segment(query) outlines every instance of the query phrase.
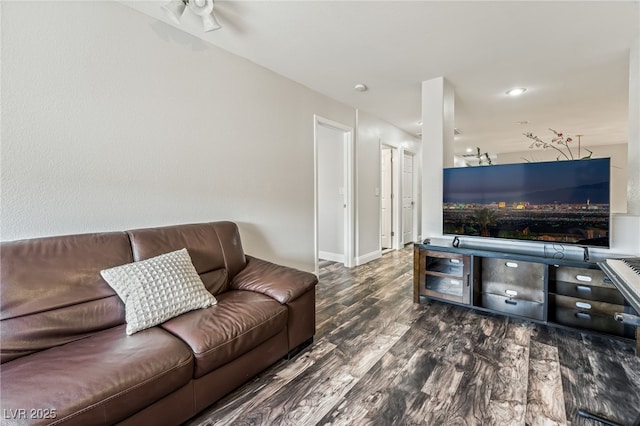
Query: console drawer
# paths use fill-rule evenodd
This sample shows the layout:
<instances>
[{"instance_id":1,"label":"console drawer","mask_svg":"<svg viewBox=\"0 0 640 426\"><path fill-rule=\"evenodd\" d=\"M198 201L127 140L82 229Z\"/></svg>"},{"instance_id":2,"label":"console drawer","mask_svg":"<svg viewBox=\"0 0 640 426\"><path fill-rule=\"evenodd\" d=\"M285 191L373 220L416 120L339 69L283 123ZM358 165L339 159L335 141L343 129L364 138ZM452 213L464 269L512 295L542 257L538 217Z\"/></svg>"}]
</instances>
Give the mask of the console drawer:
<instances>
[{"instance_id":1,"label":"console drawer","mask_svg":"<svg viewBox=\"0 0 640 426\"><path fill-rule=\"evenodd\" d=\"M482 269L481 284L483 293L489 293L509 298L524 300L540 303L545 303L544 287L545 265L543 264L496 258L484 258L482 261Z\"/></svg>"},{"instance_id":2,"label":"console drawer","mask_svg":"<svg viewBox=\"0 0 640 426\"><path fill-rule=\"evenodd\" d=\"M601 270L561 266L550 267L550 280L560 281L577 284L602 287L613 288L615 289L615 287Z\"/></svg>"},{"instance_id":3,"label":"console drawer","mask_svg":"<svg viewBox=\"0 0 640 426\"><path fill-rule=\"evenodd\" d=\"M488 293L482 293L482 306L489 309L539 320L544 320L544 304L528 300L516 299Z\"/></svg>"},{"instance_id":4,"label":"console drawer","mask_svg":"<svg viewBox=\"0 0 640 426\"><path fill-rule=\"evenodd\" d=\"M515 285L520 287L543 288L545 268L544 264L497 258L482 258L482 278L483 282L495 282Z\"/></svg>"},{"instance_id":5,"label":"console drawer","mask_svg":"<svg viewBox=\"0 0 640 426\"><path fill-rule=\"evenodd\" d=\"M549 292L581 299L600 301L620 305L624 305L624 298L620 292L615 287L611 288L603 286L593 286L562 281L549 281Z\"/></svg>"},{"instance_id":6,"label":"console drawer","mask_svg":"<svg viewBox=\"0 0 640 426\"><path fill-rule=\"evenodd\" d=\"M624 306L620 305L571 297L549 293L549 299L550 309L560 308L571 309L587 313L594 313L606 316L613 317L616 312L624 312Z\"/></svg>"},{"instance_id":7,"label":"console drawer","mask_svg":"<svg viewBox=\"0 0 640 426\"><path fill-rule=\"evenodd\" d=\"M532 288L510 283L506 284L494 282L484 283L483 281L482 288L483 292L505 297L535 302L540 303L544 303L544 290L541 288Z\"/></svg>"},{"instance_id":8,"label":"console drawer","mask_svg":"<svg viewBox=\"0 0 640 426\"><path fill-rule=\"evenodd\" d=\"M550 320L559 324L607 333L619 336L624 336L624 325L618 321L614 320L612 316L603 315L595 313L588 313L578 310L556 306L555 309L550 309L549 314Z\"/></svg>"}]
</instances>

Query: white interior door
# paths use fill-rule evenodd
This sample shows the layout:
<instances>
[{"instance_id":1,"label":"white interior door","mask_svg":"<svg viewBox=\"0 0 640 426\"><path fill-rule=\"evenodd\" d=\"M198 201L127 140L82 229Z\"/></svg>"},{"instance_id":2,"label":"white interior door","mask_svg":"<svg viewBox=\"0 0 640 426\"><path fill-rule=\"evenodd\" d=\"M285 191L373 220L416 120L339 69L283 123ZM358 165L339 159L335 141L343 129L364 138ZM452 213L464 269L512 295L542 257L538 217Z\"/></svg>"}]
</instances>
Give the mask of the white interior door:
<instances>
[{"instance_id":1,"label":"white interior door","mask_svg":"<svg viewBox=\"0 0 640 426\"><path fill-rule=\"evenodd\" d=\"M407 244L413 240L413 223L415 202L414 201L413 175L414 163L414 156L408 153L404 153L402 179L402 193L403 197L402 202L403 219L402 223L403 231L403 244Z\"/></svg>"},{"instance_id":2,"label":"white interior door","mask_svg":"<svg viewBox=\"0 0 640 426\"><path fill-rule=\"evenodd\" d=\"M392 210L392 190L393 186L392 171L392 164L393 160L392 155L392 150L384 146L381 151L381 177L382 181L381 188L381 248L383 249L392 248L392 221L393 217Z\"/></svg>"}]
</instances>

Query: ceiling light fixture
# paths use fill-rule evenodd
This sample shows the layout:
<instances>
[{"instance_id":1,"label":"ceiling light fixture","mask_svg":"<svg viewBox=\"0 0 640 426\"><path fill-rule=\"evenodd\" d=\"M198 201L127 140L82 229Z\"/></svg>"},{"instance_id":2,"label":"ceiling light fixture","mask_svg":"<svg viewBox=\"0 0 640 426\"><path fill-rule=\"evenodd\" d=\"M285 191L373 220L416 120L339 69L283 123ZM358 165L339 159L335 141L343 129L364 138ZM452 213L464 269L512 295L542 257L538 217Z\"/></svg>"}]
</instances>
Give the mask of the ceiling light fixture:
<instances>
[{"instance_id":1,"label":"ceiling light fixture","mask_svg":"<svg viewBox=\"0 0 640 426\"><path fill-rule=\"evenodd\" d=\"M368 88L365 84L361 83L359 83L354 86L355 91L364 92L368 90Z\"/></svg>"},{"instance_id":2,"label":"ceiling light fixture","mask_svg":"<svg viewBox=\"0 0 640 426\"><path fill-rule=\"evenodd\" d=\"M506 93L507 95L515 97L516 96L522 95L526 90L526 88L515 88L508 90Z\"/></svg>"},{"instance_id":3,"label":"ceiling light fixture","mask_svg":"<svg viewBox=\"0 0 640 426\"><path fill-rule=\"evenodd\" d=\"M204 31L207 32L216 30L221 28L221 26L218 22L213 13L214 5L213 0L172 0L162 7L173 22L180 25L180 19L184 12L187 5L193 13L201 17Z\"/></svg>"}]
</instances>

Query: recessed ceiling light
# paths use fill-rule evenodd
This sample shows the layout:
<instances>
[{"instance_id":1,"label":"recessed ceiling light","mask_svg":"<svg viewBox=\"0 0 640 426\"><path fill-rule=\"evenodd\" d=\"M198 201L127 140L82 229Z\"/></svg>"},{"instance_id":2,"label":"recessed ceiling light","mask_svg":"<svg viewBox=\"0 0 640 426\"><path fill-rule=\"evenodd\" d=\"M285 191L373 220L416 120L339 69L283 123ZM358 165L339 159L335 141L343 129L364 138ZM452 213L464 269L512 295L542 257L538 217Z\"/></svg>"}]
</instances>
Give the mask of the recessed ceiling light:
<instances>
[{"instance_id":1,"label":"recessed ceiling light","mask_svg":"<svg viewBox=\"0 0 640 426\"><path fill-rule=\"evenodd\" d=\"M355 91L364 92L368 90L368 87L363 83L359 83L354 86Z\"/></svg>"},{"instance_id":2,"label":"recessed ceiling light","mask_svg":"<svg viewBox=\"0 0 640 426\"><path fill-rule=\"evenodd\" d=\"M473 149L471 148L467 148L466 151L468 153L472 153L473 151Z\"/></svg>"},{"instance_id":3,"label":"recessed ceiling light","mask_svg":"<svg viewBox=\"0 0 640 426\"><path fill-rule=\"evenodd\" d=\"M510 96L518 96L522 94L526 91L526 88L514 88L507 91L506 94Z\"/></svg>"},{"instance_id":4,"label":"recessed ceiling light","mask_svg":"<svg viewBox=\"0 0 640 426\"><path fill-rule=\"evenodd\" d=\"M422 126L423 122L422 120L418 120L417 123L417 125Z\"/></svg>"}]
</instances>

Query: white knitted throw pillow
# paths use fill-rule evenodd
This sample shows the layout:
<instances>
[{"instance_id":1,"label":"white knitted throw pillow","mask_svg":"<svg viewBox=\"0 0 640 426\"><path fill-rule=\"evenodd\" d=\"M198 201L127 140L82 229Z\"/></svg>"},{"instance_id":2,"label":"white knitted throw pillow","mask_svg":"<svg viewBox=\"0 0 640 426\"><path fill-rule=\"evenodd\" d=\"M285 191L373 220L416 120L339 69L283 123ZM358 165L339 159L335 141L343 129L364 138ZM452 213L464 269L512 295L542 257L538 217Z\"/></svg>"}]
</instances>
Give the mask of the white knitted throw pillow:
<instances>
[{"instance_id":1,"label":"white knitted throw pillow","mask_svg":"<svg viewBox=\"0 0 640 426\"><path fill-rule=\"evenodd\" d=\"M115 291L125 304L126 332L129 335L164 322L183 313L197 309L209 307L216 304L217 300L205 287L196 270L186 249L176 251L148 259L100 271L102 276Z\"/></svg>"}]
</instances>

